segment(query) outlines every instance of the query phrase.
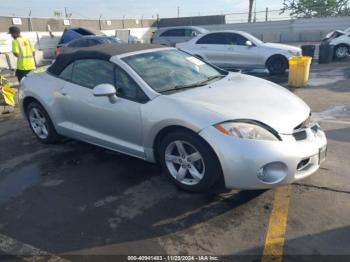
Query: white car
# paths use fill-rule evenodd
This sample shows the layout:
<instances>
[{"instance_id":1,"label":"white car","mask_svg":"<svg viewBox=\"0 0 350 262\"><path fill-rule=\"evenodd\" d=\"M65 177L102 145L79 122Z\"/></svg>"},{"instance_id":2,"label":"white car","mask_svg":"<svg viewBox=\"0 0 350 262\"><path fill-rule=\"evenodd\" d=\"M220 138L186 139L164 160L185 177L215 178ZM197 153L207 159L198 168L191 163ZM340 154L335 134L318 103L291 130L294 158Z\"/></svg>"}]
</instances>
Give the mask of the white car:
<instances>
[{"instance_id":1,"label":"white car","mask_svg":"<svg viewBox=\"0 0 350 262\"><path fill-rule=\"evenodd\" d=\"M174 46L178 43L186 42L200 34L206 33L209 31L200 27L190 26L184 26L182 27L172 27L162 28L157 31L152 39L152 43L155 44L159 44L169 46Z\"/></svg>"},{"instance_id":2,"label":"white car","mask_svg":"<svg viewBox=\"0 0 350 262\"><path fill-rule=\"evenodd\" d=\"M283 44L271 43L265 43L252 35L248 33L240 31L219 31L206 33L196 37L188 42L177 44L176 47L194 55L222 68L229 69L235 68L250 69L262 69L267 68L271 74L283 74L288 68L288 59L292 56L296 56L301 55L302 52L300 48Z\"/></svg>"},{"instance_id":3,"label":"white car","mask_svg":"<svg viewBox=\"0 0 350 262\"><path fill-rule=\"evenodd\" d=\"M334 46L334 58L337 59L343 59L349 57L350 53L350 27L343 31L339 30L334 31L330 33L323 39L322 44L329 44Z\"/></svg>"}]
</instances>

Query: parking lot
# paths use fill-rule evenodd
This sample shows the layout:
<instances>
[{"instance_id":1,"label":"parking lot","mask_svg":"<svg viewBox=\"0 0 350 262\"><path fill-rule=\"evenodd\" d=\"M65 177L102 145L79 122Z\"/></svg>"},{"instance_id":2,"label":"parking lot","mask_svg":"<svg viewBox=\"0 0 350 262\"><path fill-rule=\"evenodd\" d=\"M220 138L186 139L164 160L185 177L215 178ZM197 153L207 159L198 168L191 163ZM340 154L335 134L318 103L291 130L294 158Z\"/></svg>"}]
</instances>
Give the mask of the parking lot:
<instances>
[{"instance_id":1,"label":"parking lot","mask_svg":"<svg viewBox=\"0 0 350 262\"><path fill-rule=\"evenodd\" d=\"M287 256L310 255L340 255L336 259L329 256L330 260L346 259L342 255L350 255L350 173L350 65L346 61L324 65L313 64L308 87L290 90L306 101L312 109L314 119L319 120L327 135L328 141L328 156L321 169L314 175L299 183L273 190L261 191L242 191L212 192L204 194L191 194L178 190L161 173L159 166L80 142L68 139L58 145L43 145L37 141L17 108L14 113L0 116L0 255L9 254L20 256L41 254L69 260L82 255L204 255L219 256L222 260L232 261L232 256L241 256L250 261L260 260L263 255L283 254ZM287 86L287 77L271 77L262 71L249 73Z\"/></svg>"}]
</instances>

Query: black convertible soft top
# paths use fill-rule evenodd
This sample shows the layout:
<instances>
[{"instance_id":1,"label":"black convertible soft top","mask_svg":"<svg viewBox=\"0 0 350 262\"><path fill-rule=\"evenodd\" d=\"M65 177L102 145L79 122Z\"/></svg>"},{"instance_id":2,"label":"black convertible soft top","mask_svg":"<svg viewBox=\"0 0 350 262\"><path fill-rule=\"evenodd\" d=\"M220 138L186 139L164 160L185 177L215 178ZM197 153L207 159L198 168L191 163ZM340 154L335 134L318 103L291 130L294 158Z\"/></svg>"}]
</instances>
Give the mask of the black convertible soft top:
<instances>
[{"instance_id":1,"label":"black convertible soft top","mask_svg":"<svg viewBox=\"0 0 350 262\"><path fill-rule=\"evenodd\" d=\"M57 57L54 63L48 68L48 72L55 75L59 75L64 69L68 65L77 60L84 59L93 59L110 60L111 56L119 55L132 52L146 50L158 48L164 48L164 46L152 44L101 44L103 45L98 45L90 47L84 48L75 49L61 54Z\"/></svg>"}]
</instances>

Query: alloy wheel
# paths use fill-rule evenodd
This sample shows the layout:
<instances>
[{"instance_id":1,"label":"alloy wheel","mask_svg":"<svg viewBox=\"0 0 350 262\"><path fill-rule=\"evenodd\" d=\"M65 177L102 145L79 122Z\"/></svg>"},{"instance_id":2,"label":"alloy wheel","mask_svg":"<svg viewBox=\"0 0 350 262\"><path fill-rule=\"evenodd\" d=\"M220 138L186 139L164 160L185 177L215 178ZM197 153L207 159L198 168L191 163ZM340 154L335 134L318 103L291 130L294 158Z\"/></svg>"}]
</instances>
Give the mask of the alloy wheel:
<instances>
[{"instance_id":1,"label":"alloy wheel","mask_svg":"<svg viewBox=\"0 0 350 262\"><path fill-rule=\"evenodd\" d=\"M35 134L41 139L47 139L49 135L47 123L47 120L43 113L42 113L40 109L36 108L31 108L31 110L29 112L29 121L32 128Z\"/></svg>"},{"instance_id":2,"label":"alloy wheel","mask_svg":"<svg viewBox=\"0 0 350 262\"><path fill-rule=\"evenodd\" d=\"M172 176L179 182L185 185L195 185L199 183L203 179L205 172L205 166L203 158L199 151L191 144L187 142L178 140L172 142L166 147L165 154L165 161L167 168Z\"/></svg>"},{"instance_id":3,"label":"alloy wheel","mask_svg":"<svg viewBox=\"0 0 350 262\"><path fill-rule=\"evenodd\" d=\"M339 58L345 58L348 54L348 48L345 46L339 46L336 50L336 57Z\"/></svg>"}]
</instances>

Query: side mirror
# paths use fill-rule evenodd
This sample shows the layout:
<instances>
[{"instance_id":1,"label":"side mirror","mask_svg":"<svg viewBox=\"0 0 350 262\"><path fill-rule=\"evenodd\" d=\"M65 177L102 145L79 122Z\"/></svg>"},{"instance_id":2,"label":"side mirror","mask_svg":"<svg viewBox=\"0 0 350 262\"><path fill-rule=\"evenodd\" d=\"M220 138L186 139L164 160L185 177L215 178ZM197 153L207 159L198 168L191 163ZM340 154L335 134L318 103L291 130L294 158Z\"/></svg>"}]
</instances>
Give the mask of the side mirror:
<instances>
[{"instance_id":1,"label":"side mirror","mask_svg":"<svg viewBox=\"0 0 350 262\"><path fill-rule=\"evenodd\" d=\"M254 44L250 41L248 39L245 43L246 46L248 47L252 47L253 45Z\"/></svg>"},{"instance_id":2,"label":"side mirror","mask_svg":"<svg viewBox=\"0 0 350 262\"><path fill-rule=\"evenodd\" d=\"M117 103L115 102L119 99L118 98L116 95L116 90L114 86L106 83L107 84L100 84L94 87L93 90L93 95L97 97L101 97L104 96L108 97L111 103Z\"/></svg>"}]
</instances>

